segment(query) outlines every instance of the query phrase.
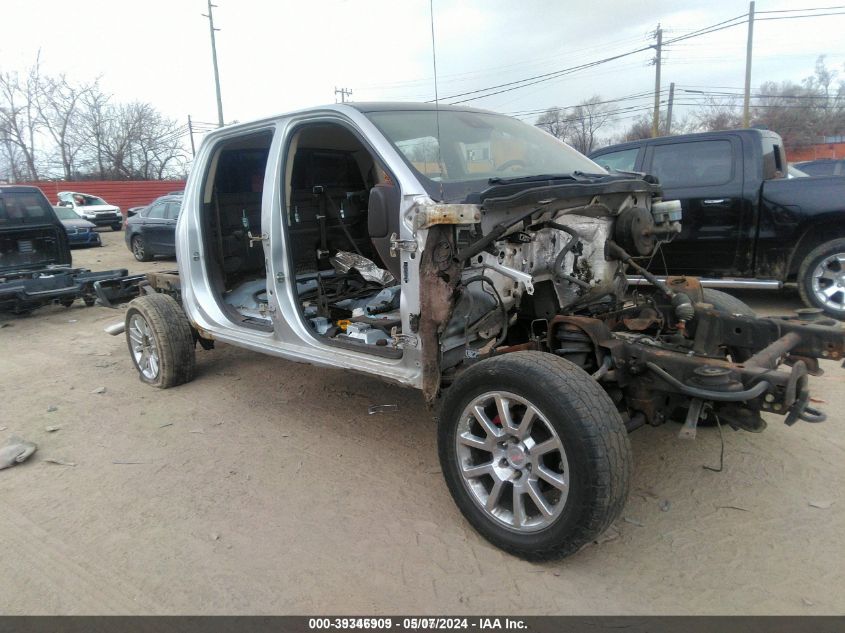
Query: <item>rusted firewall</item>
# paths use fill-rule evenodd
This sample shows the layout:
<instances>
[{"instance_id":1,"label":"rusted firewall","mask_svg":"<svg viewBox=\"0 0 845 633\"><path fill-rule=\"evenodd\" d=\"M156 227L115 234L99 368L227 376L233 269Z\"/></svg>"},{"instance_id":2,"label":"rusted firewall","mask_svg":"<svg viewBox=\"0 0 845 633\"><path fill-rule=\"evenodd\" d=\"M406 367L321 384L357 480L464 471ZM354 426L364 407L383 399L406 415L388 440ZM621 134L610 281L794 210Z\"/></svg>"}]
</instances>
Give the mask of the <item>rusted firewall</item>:
<instances>
[{"instance_id":1,"label":"rusted firewall","mask_svg":"<svg viewBox=\"0 0 845 633\"><path fill-rule=\"evenodd\" d=\"M419 266L421 311L419 325L419 334L422 352L422 388L427 404L431 405L438 394L441 380L440 361L440 335L451 317L454 309L455 290L460 278L461 264L454 259L455 247L452 227L447 225L435 225L430 228Z\"/></svg>"}]
</instances>

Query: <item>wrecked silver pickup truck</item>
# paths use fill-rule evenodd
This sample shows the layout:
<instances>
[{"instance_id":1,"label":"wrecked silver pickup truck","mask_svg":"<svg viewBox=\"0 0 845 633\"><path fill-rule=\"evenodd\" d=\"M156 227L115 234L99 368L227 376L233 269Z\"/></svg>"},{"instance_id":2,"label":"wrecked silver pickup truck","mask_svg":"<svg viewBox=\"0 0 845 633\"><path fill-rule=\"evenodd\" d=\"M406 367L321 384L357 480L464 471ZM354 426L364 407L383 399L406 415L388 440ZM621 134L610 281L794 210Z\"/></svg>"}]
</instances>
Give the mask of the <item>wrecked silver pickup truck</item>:
<instances>
[{"instance_id":1,"label":"wrecked silver pickup truck","mask_svg":"<svg viewBox=\"0 0 845 633\"><path fill-rule=\"evenodd\" d=\"M679 233L680 205L662 199L657 181L633 174L613 175L540 130L510 118L479 110L418 104L338 104L221 129L206 137L189 179L177 229L178 272L152 274L126 313L125 330L130 353L143 381L164 389L193 379L196 344L209 350L217 340L290 360L362 372L421 390L439 415L438 452L449 491L467 519L490 542L518 556L536 560L569 555L601 534L621 512L627 497L632 466L628 432L644 424L682 421L681 437L694 437L699 420L713 421L752 432L764 429L763 413L783 415L786 423L823 421L825 415L810 405L807 376L821 373L818 359L840 360L845 350L843 329L815 316L757 319L745 305L688 277L653 278L643 267L661 244ZM625 270L634 270L652 283L629 292Z\"/></svg>"}]
</instances>

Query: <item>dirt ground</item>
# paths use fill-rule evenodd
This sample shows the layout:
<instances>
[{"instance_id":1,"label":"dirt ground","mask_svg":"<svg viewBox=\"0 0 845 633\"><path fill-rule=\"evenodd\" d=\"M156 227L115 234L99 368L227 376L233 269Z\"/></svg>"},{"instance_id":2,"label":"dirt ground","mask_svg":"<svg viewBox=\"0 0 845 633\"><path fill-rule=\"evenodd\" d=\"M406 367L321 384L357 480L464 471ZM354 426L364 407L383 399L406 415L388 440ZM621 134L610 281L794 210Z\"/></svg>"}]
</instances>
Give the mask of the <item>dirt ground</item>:
<instances>
[{"instance_id":1,"label":"dirt ground","mask_svg":"<svg viewBox=\"0 0 845 633\"><path fill-rule=\"evenodd\" d=\"M294 614L298 613L693 614L840 614L845 612L845 439L845 372L832 362L823 363L827 374L810 382L830 417L825 424L784 427L781 418L770 418L768 431L755 435L725 430L725 471L716 474L701 467L718 465L720 441L716 428L703 428L694 442L677 440L678 424L639 429L631 436L635 463L632 493L622 518L596 543L563 562L534 565L508 556L483 541L462 518L448 494L439 469L432 418L417 393L354 374L294 364L226 346L198 354L198 375L191 384L160 392L139 382L122 337L107 336L102 327L122 319L122 312L78 303L69 309L50 307L25 318L0 318L0 443L14 434L38 443L38 451L28 462L0 472L0 614ZM97 269L126 267L133 271L173 268L174 262L136 263L125 247L122 233L103 232L104 248L74 251L74 263ZM761 313L784 313L799 306L797 298L762 291L741 296ZM368 416L369 404L398 403L399 413Z\"/></svg>"}]
</instances>

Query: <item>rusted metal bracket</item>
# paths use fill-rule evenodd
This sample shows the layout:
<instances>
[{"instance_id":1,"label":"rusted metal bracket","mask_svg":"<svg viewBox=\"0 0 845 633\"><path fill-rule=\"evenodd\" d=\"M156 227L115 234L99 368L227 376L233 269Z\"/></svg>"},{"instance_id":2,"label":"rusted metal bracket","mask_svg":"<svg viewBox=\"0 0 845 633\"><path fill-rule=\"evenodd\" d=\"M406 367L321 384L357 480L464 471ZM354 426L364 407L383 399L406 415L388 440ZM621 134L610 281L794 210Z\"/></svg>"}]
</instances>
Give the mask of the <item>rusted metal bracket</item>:
<instances>
[{"instance_id":1,"label":"rusted metal bracket","mask_svg":"<svg viewBox=\"0 0 845 633\"><path fill-rule=\"evenodd\" d=\"M481 221L481 209L479 205L469 204L430 204L426 205L419 205L417 213L414 217L413 223L414 229L424 229L438 224L459 225L475 224Z\"/></svg>"}]
</instances>

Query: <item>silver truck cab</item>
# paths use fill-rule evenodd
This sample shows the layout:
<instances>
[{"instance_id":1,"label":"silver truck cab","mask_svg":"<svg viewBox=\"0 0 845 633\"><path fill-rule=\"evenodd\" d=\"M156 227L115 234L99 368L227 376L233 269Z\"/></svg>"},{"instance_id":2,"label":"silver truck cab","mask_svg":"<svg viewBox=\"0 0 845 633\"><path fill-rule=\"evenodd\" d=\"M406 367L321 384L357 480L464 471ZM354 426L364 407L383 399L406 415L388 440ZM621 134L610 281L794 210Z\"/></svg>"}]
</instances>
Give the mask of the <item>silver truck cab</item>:
<instances>
[{"instance_id":1,"label":"silver truck cab","mask_svg":"<svg viewBox=\"0 0 845 633\"><path fill-rule=\"evenodd\" d=\"M359 229L363 213L359 203L353 212L343 185L361 190L355 182L345 183L329 178L324 184L295 172L322 159L325 164L338 163L342 171L348 167L343 161L355 160L375 182L362 184L395 188L395 234L378 236L382 249L397 246L391 267L402 272L399 304L392 314L402 316L398 332L411 333L410 315L419 313L418 260L409 244L423 250L427 232L413 230L411 209L432 202L407 164L367 117L353 106L337 105L218 130L207 137L196 159L197 168L188 183L177 230L177 257L182 285L182 305L193 325L209 337L293 360L354 369L416 387L421 387L421 353L412 336L401 337L386 345L355 344L356 339L345 338L347 345L318 334L302 307L297 291L334 272L325 255L320 248L352 252L363 245L349 243L339 224L348 222L351 230ZM209 214L226 223L239 238L207 239ZM242 191L226 191L222 179L241 168ZM262 186L254 187L254 177L260 176ZM372 257L372 246L365 251Z\"/></svg>"},{"instance_id":2,"label":"silver truck cab","mask_svg":"<svg viewBox=\"0 0 845 633\"><path fill-rule=\"evenodd\" d=\"M658 181L639 173L610 173L540 129L495 113L453 105L364 103L326 106L217 130L204 140L187 184L176 232L178 272L150 274L125 315L126 342L142 381L164 389L193 379L196 346L211 350L216 340L290 360L363 372L421 390L438 417L438 448L445 481L465 517L484 537L505 550L528 559L562 558L592 541L619 516L627 497L632 464L627 433L643 425L680 421L680 438L694 438L701 419L755 432L765 428L764 414L784 415L786 423L824 421L825 415L809 404L809 376L822 372L818 359L842 360L845 338L839 325L816 314L758 319L746 305L689 277L656 278L643 267L660 246L680 232L680 204L662 200ZM637 272L648 285L629 292L626 270ZM772 371L786 361L791 371Z\"/></svg>"}]
</instances>

